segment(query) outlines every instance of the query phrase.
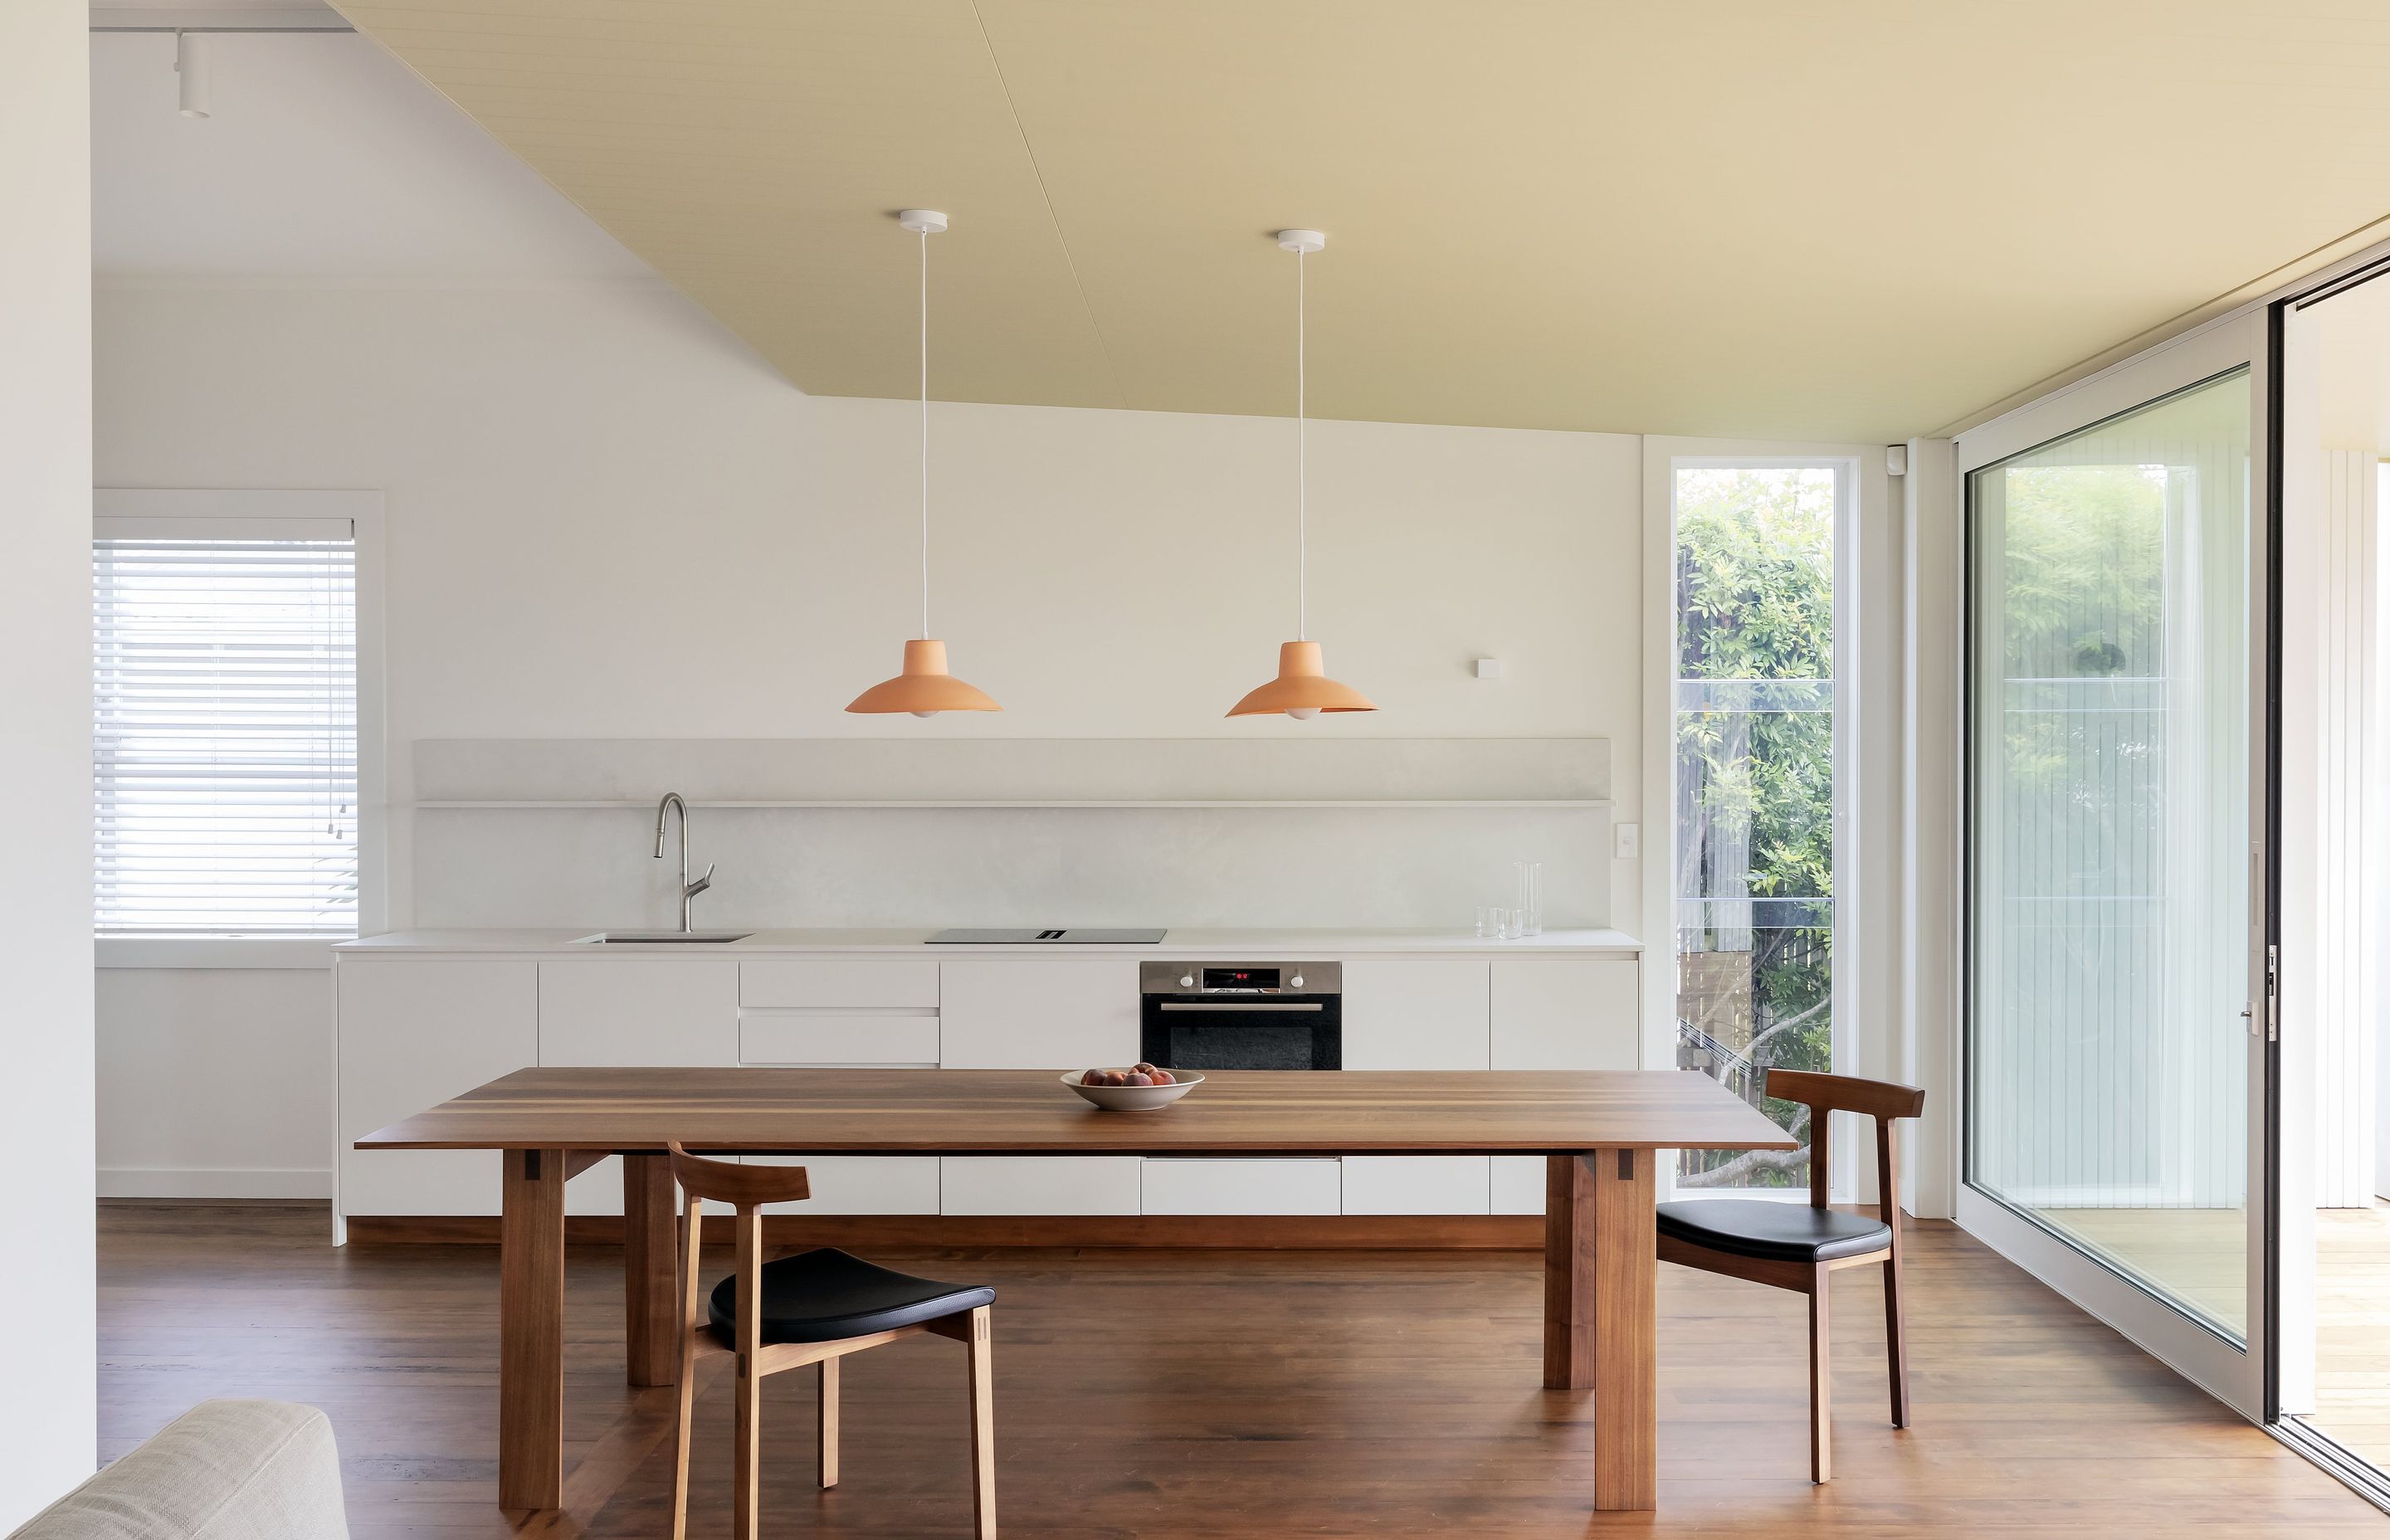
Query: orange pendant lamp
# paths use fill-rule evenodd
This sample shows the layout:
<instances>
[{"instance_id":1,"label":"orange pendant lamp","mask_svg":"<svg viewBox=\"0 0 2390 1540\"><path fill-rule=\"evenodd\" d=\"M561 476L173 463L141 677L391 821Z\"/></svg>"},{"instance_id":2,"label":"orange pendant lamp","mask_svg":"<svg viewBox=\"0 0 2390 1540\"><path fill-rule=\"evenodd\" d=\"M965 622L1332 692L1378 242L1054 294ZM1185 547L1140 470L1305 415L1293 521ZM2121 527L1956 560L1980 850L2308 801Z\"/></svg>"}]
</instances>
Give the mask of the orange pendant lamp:
<instances>
[{"instance_id":1,"label":"orange pendant lamp","mask_svg":"<svg viewBox=\"0 0 2390 1540\"><path fill-rule=\"evenodd\" d=\"M1227 715L1233 717L1280 713L1300 720L1309 720L1323 712L1376 711L1375 705L1358 691L1325 675L1321 643L1307 639L1307 420L1305 415L1305 340L1304 257L1324 249L1325 236L1317 231L1290 229L1277 233L1279 247L1296 255L1297 290L1298 552L1298 638L1281 645L1277 677L1246 694Z\"/></svg>"},{"instance_id":2,"label":"orange pendant lamp","mask_svg":"<svg viewBox=\"0 0 2390 1540\"><path fill-rule=\"evenodd\" d=\"M901 674L867 689L844 709L852 713L906 713L925 718L948 711L998 712L1001 708L989 696L948 673L945 642L930 637L929 581L929 414L927 327L927 237L946 230L949 222L944 213L926 210L904 210L897 216L903 227L920 237L920 449L922 621L920 637L906 641Z\"/></svg>"}]
</instances>

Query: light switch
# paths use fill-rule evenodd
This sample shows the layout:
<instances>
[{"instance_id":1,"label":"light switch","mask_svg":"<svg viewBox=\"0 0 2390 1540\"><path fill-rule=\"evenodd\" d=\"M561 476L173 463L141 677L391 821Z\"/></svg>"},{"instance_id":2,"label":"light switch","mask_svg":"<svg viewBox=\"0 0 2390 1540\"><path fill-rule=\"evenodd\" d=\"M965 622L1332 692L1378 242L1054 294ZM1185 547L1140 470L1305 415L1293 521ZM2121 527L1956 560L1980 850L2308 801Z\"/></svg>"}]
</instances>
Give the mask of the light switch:
<instances>
[{"instance_id":1,"label":"light switch","mask_svg":"<svg viewBox=\"0 0 2390 1540\"><path fill-rule=\"evenodd\" d=\"M1640 857L1640 825L1634 823L1621 823L1613 826L1613 853L1616 858L1630 859Z\"/></svg>"},{"instance_id":2,"label":"light switch","mask_svg":"<svg viewBox=\"0 0 2390 1540\"><path fill-rule=\"evenodd\" d=\"M1475 661L1475 675L1481 679L1500 679L1503 675L1503 661L1494 658L1480 658Z\"/></svg>"}]
</instances>

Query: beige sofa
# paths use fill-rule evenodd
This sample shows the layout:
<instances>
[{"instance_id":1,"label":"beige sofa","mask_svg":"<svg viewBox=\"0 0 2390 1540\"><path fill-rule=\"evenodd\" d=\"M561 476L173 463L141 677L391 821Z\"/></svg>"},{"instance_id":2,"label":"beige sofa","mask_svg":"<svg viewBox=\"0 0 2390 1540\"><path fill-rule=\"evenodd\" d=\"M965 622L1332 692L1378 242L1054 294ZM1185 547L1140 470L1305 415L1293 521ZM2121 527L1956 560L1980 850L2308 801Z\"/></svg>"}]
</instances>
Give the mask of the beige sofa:
<instances>
[{"instance_id":1,"label":"beige sofa","mask_svg":"<svg viewBox=\"0 0 2390 1540\"><path fill-rule=\"evenodd\" d=\"M202 1403L18 1529L9 1540L348 1540L338 1457L329 1420L315 1407L264 1400L218 1400Z\"/></svg>"}]
</instances>

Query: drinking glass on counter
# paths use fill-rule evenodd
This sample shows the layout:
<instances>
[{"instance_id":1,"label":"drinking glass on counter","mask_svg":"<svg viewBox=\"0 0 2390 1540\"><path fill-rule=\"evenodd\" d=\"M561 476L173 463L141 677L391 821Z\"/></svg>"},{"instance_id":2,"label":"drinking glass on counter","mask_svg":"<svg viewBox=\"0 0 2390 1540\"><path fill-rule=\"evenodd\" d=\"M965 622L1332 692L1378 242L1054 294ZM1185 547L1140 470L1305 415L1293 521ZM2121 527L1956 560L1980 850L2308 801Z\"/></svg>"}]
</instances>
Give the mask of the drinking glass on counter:
<instances>
[{"instance_id":1,"label":"drinking glass on counter","mask_svg":"<svg viewBox=\"0 0 2390 1540\"><path fill-rule=\"evenodd\" d=\"M1514 864L1518 879L1518 911L1521 925L1515 933L1520 937L1532 937L1542 933L1541 887L1541 863L1522 859Z\"/></svg>"}]
</instances>

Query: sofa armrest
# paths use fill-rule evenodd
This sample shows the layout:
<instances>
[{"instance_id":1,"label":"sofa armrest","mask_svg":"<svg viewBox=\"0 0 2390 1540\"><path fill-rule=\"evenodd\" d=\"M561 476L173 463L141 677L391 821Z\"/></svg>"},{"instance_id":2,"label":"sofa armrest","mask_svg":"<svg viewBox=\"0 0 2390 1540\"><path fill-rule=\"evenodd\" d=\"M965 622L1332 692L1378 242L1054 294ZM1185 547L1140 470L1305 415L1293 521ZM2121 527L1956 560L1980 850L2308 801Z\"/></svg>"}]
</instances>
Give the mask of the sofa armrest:
<instances>
[{"instance_id":1,"label":"sofa armrest","mask_svg":"<svg viewBox=\"0 0 2390 1540\"><path fill-rule=\"evenodd\" d=\"M263 1400L216 1400L200 1404L18 1529L9 1540L348 1540L337 1452L329 1420L315 1407Z\"/></svg>"}]
</instances>

